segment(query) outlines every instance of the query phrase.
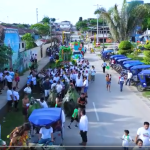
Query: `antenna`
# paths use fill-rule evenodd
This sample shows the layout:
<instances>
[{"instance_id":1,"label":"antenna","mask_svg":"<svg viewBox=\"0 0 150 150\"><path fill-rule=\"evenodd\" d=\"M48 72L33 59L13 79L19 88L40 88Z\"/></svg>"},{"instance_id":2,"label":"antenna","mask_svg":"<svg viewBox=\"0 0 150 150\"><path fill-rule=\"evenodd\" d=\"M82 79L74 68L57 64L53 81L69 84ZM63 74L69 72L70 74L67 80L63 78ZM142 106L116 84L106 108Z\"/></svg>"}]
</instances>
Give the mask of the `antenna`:
<instances>
[{"instance_id":1,"label":"antenna","mask_svg":"<svg viewBox=\"0 0 150 150\"><path fill-rule=\"evenodd\" d=\"M36 8L36 12L37 22L38 24L38 8Z\"/></svg>"}]
</instances>

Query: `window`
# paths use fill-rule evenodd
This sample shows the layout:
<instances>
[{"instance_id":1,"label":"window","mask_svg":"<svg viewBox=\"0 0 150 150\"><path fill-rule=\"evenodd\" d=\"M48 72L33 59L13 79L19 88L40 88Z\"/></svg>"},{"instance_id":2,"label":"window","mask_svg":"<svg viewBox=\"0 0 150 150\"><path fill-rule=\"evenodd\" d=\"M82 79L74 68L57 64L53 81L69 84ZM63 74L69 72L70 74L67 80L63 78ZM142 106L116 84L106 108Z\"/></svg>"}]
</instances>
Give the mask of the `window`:
<instances>
[{"instance_id":1,"label":"window","mask_svg":"<svg viewBox=\"0 0 150 150\"><path fill-rule=\"evenodd\" d=\"M22 43L22 48L24 48L24 43Z\"/></svg>"}]
</instances>

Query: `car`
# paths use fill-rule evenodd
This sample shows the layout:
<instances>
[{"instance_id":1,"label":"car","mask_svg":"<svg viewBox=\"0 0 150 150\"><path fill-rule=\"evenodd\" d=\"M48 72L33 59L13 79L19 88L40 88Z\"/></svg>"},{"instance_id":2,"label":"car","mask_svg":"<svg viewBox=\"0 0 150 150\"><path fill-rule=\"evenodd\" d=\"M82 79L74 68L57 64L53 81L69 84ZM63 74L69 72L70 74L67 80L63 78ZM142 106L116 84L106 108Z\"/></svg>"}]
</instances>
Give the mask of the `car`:
<instances>
[{"instance_id":1,"label":"car","mask_svg":"<svg viewBox=\"0 0 150 150\"><path fill-rule=\"evenodd\" d=\"M75 50L74 52L73 50L72 59L84 58L83 57L83 56L81 52L82 51Z\"/></svg>"}]
</instances>

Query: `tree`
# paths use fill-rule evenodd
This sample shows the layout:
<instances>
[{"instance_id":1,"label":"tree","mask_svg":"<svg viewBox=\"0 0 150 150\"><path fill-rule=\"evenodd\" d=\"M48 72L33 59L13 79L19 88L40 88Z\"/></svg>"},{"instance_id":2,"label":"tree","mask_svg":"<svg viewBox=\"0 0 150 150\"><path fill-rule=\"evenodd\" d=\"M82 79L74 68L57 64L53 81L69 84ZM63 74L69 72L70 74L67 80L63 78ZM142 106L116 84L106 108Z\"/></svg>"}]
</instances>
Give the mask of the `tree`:
<instances>
[{"instance_id":1,"label":"tree","mask_svg":"<svg viewBox=\"0 0 150 150\"><path fill-rule=\"evenodd\" d=\"M148 12L150 6L146 4L140 4L136 2L129 3L128 6L126 0L124 0L122 6L121 10L119 12L118 6L116 5L113 7L108 11L107 11L103 8L101 8L95 11L95 14L99 14L104 17L107 22L108 25L110 29L111 34L115 42L120 41L129 40L130 37L134 30L137 25L140 25L141 21Z\"/></svg>"},{"instance_id":2,"label":"tree","mask_svg":"<svg viewBox=\"0 0 150 150\"><path fill-rule=\"evenodd\" d=\"M0 48L0 66L3 66L4 64L8 64L11 59L12 53L13 55L12 49L7 46L3 45L1 45Z\"/></svg>"},{"instance_id":3,"label":"tree","mask_svg":"<svg viewBox=\"0 0 150 150\"><path fill-rule=\"evenodd\" d=\"M145 65L146 64L150 64L150 41L146 42L146 44L144 46L146 50L144 52L145 57L143 58L144 60Z\"/></svg>"},{"instance_id":4,"label":"tree","mask_svg":"<svg viewBox=\"0 0 150 150\"><path fill-rule=\"evenodd\" d=\"M129 53L131 53L132 48L132 44L128 41L121 41L119 45L119 53L125 55Z\"/></svg>"},{"instance_id":5,"label":"tree","mask_svg":"<svg viewBox=\"0 0 150 150\"><path fill-rule=\"evenodd\" d=\"M23 42L24 40L26 44L26 49L30 49L34 47L35 47L34 40L31 34L29 33L25 33L27 34L23 35L22 40L23 38Z\"/></svg>"},{"instance_id":6,"label":"tree","mask_svg":"<svg viewBox=\"0 0 150 150\"><path fill-rule=\"evenodd\" d=\"M91 27L92 26L96 26L97 24L97 19L91 19L90 22ZM99 19L98 22L99 25L102 25L103 24L103 20L101 19Z\"/></svg>"},{"instance_id":7,"label":"tree","mask_svg":"<svg viewBox=\"0 0 150 150\"><path fill-rule=\"evenodd\" d=\"M40 34L38 35L44 36L49 35L50 27L48 24L44 24L36 23L38 24L31 25L31 27L30 28L35 30Z\"/></svg>"},{"instance_id":8,"label":"tree","mask_svg":"<svg viewBox=\"0 0 150 150\"><path fill-rule=\"evenodd\" d=\"M50 22L50 18L47 16L43 18L41 22L44 24L49 24Z\"/></svg>"},{"instance_id":9,"label":"tree","mask_svg":"<svg viewBox=\"0 0 150 150\"><path fill-rule=\"evenodd\" d=\"M149 15L143 19L142 26L142 30L145 31L148 29L146 28L150 28L150 15Z\"/></svg>"},{"instance_id":10,"label":"tree","mask_svg":"<svg viewBox=\"0 0 150 150\"><path fill-rule=\"evenodd\" d=\"M88 24L87 20L82 20L84 21L78 21L76 24L76 26L77 30L86 31L88 30Z\"/></svg>"}]
</instances>

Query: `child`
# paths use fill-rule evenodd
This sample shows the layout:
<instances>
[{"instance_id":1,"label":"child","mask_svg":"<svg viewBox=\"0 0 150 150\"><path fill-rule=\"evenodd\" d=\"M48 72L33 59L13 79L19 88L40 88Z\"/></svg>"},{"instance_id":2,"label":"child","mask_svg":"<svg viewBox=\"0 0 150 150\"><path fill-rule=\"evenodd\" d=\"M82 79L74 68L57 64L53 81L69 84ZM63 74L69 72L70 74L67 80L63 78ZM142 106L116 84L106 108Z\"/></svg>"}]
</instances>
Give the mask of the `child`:
<instances>
[{"instance_id":1,"label":"child","mask_svg":"<svg viewBox=\"0 0 150 150\"><path fill-rule=\"evenodd\" d=\"M68 128L71 129L71 124L72 124L74 120L76 120L76 124L75 127L78 127L77 124L79 122L78 117L78 108L77 106L74 110L74 111L72 115L70 125L69 124Z\"/></svg>"},{"instance_id":2,"label":"child","mask_svg":"<svg viewBox=\"0 0 150 150\"><path fill-rule=\"evenodd\" d=\"M129 142L132 142L130 141L134 142L134 140L130 137L129 132L128 130L124 130L124 134L121 139L123 140L122 143L123 148L124 146L124 150L128 150L129 144Z\"/></svg>"}]
</instances>

